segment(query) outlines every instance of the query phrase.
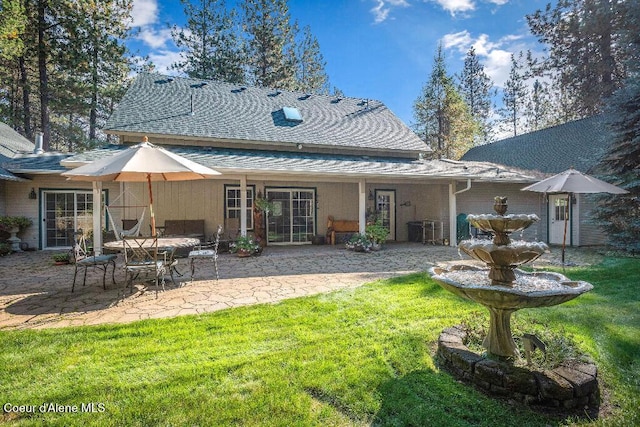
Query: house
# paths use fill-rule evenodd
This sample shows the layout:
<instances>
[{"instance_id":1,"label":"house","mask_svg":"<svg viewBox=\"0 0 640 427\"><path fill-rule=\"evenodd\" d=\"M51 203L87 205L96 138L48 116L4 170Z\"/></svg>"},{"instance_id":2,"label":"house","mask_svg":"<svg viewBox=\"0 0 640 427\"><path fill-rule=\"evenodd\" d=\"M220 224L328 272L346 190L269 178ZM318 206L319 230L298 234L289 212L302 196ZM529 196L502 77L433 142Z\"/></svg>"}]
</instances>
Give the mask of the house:
<instances>
[{"instance_id":1,"label":"house","mask_svg":"<svg viewBox=\"0 0 640 427\"><path fill-rule=\"evenodd\" d=\"M509 138L492 143L472 148L462 157L462 161L490 161L499 164L531 171L536 171L549 175L559 173L572 167L580 172L588 174L597 174L598 163L605 155L612 140L607 128L605 115L597 115L541 130ZM563 240L564 226L564 218L567 208L567 194L546 195L524 192L505 193L524 204L523 199L528 199L532 210L537 208L542 219L537 236L540 240L555 244L561 244ZM606 243L606 238L601 230L590 221L590 213L595 203L594 195L576 194L572 199L569 208L567 244L575 246L598 245ZM477 210L477 205L472 199L460 200L461 209Z\"/></svg>"},{"instance_id":2,"label":"house","mask_svg":"<svg viewBox=\"0 0 640 427\"><path fill-rule=\"evenodd\" d=\"M68 230L94 227L111 228L104 214L94 217L94 202L99 195L125 219L138 218L141 207L149 203L146 183L102 183L100 189L90 182L66 181L59 173L112 154L148 137L150 142L221 172L219 178L197 181L153 183L155 217L158 226L169 220L204 220L205 234L211 237L218 225L238 221L241 232L252 232L254 226L251 211L255 199L261 193L277 207L267 217L266 230L269 244L308 244L311 236L326 234L328 218L356 221L363 232L368 212L376 212L390 230L390 241L407 241L410 237L410 224L429 219L430 240L455 243L458 194L478 183L500 183L517 189L538 179L517 169L484 162L462 162L429 159L430 149L379 100L329 96L154 74L139 74L106 124L104 131L119 137L119 144L62 157L57 165L49 165L49 174L38 173L37 160L28 156L13 158L4 164L7 170L29 180L27 187L36 189L38 200L21 211L39 220L39 227L25 237L43 249L62 247ZM483 205L485 211L491 207L492 195ZM16 197L22 197L23 188L16 188ZM8 194L6 200L9 207L13 196ZM13 182L4 185L13 189Z\"/></svg>"}]
</instances>

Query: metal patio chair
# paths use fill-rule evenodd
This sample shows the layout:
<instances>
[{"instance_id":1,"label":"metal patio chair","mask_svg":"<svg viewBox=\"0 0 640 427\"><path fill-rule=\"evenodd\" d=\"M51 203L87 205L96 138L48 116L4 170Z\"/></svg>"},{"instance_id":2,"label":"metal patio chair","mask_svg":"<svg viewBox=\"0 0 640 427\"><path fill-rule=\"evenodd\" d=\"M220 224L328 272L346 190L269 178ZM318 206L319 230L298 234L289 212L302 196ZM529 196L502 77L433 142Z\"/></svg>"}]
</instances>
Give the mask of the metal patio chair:
<instances>
[{"instance_id":1,"label":"metal patio chair","mask_svg":"<svg viewBox=\"0 0 640 427\"><path fill-rule=\"evenodd\" d=\"M141 277L145 280L154 280L156 287L156 297L157 299L160 286L165 290L165 282L164 277L166 273L170 273L173 282L175 283L172 270L178 262L173 257L174 250L168 251L159 251L157 237L140 237L136 238L124 237L122 241L125 263L124 268L126 277L124 291L129 286L133 289L133 282Z\"/></svg>"},{"instance_id":2,"label":"metal patio chair","mask_svg":"<svg viewBox=\"0 0 640 427\"><path fill-rule=\"evenodd\" d=\"M223 230L222 226L218 224L218 226L214 241L212 245L202 245L197 249L190 251L188 257L190 261L190 267L191 275L190 280L193 281L195 274L195 261L199 259L209 259L213 261L215 270L216 280L219 280L218 259L218 251L220 242L220 238Z\"/></svg>"},{"instance_id":3,"label":"metal patio chair","mask_svg":"<svg viewBox=\"0 0 640 427\"><path fill-rule=\"evenodd\" d=\"M86 241L82 229L75 232L75 240L73 248L75 263L74 278L71 292L74 292L78 271L80 268L84 268L83 285L84 287L86 283L87 270L91 267L99 269L103 271L103 289L106 289L106 275L109 265L113 266L112 273L112 281L114 285L115 283L116 254L108 254L96 255L88 252L87 250Z\"/></svg>"}]
</instances>

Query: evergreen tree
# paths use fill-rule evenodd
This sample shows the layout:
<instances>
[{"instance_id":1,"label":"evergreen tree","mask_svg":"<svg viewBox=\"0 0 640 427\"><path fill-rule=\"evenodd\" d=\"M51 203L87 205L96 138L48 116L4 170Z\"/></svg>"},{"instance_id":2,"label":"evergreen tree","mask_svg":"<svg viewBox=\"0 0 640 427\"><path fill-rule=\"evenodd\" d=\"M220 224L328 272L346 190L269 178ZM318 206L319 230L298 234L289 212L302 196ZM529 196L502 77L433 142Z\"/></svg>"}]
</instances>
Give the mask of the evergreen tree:
<instances>
[{"instance_id":1,"label":"evergreen tree","mask_svg":"<svg viewBox=\"0 0 640 427\"><path fill-rule=\"evenodd\" d=\"M289 11L286 0L243 0L240 5L243 13L243 28L247 36L246 48L247 54L247 69L250 83L262 87L267 87L296 90L297 65L295 36L297 32L297 25L291 25Z\"/></svg>"},{"instance_id":2,"label":"evergreen tree","mask_svg":"<svg viewBox=\"0 0 640 427\"><path fill-rule=\"evenodd\" d=\"M479 126L472 116L469 108L456 89L452 78L447 74L444 55L440 44L435 57L431 75L421 94L414 103L415 130L433 150L435 155L439 158L457 159L473 145L474 137L479 134Z\"/></svg>"},{"instance_id":3,"label":"evergreen tree","mask_svg":"<svg viewBox=\"0 0 640 427\"><path fill-rule=\"evenodd\" d=\"M516 136L521 125L521 116L527 94L527 91L521 65L512 53L511 58L511 67L508 80L505 82L505 86L503 90L503 102L504 106L500 111L504 123L508 125L513 131L513 135Z\"/></svg>"},{"instance_id":4,"label":"evergreen tree","mask_svg":"<svg viewBox=\"0 0 640 427\"><path fill-rule=\"evenodd\" d=\"M532 33L537 36L540 42L548 46L549 56L540 66L553 78L557 78L570 96L571 104L570 108L580 117L585 117L601 111L604 100L616 90L624 79L626 73L622 64L629 53L624 45L617 41L621 32L626 26L627 17L623 12L624 5L638 2L602 0L561 0L553 7L549 3L545 10L527 16L527 20Z\"/></svg>"},{"instance_id":5,"label":"evergreen tree","mask_svg":"<svg viewBox=\"0 0 640 427\"><path fill-rule=\"evenodd\" d=\"M27 19L25 9L22 0L3 0L0 4L0 58L5 59L14 59L22 55L24 48L24 43L23 36L27 23Z\"/></svg>"},{"instance_id":6,"label":"evergreen tree","mask_svg":"<svg viewBox=\"0 0 640 427\"><path fill-rule=\"evenodd\" d=\"M310 26L306 26L303 30L303 39L298 48L298 63L297 84L298 90L309 93L315 93L324 94L328 93L328 77L325 71L325 67L326 63L320 49L319 43L314 35L311 32Z\"/></svg>"},{"instance_id":7,"label":"evergreen tree","mask_svg":"<svg viewBox=\"0 0 640 427\"><path fill-rule=\"evenodd\" d=\"M526 102L526 107L524 110L524 117L526 121L526 127L529 132L538 130L549 126L550 104L547 87L537 79L533 83L532 89Z\"/></svg>"},{"instance_id":8,"label":"evergreen tree","mask_svg":"<svg viewBox=\"0 0 640 427\"><path fill-rule=\"evenodd\" d=\"M185 73L191 78L211 79L237 83L244 83L243 56L243 51L236 21L235 11L227 12L224 0L201 0L197 5L191 0L181 0L187 20L187 27L179 29L174 26L172 34L175 43L182 51L183 60L173 65L173 68Z\"/></svg>"},{"instance_id":9,"label":"evergreen tree","mask_svg":"<svg viewBox=\"0 0 640 427\"><path fill-rule=\"evenodd\" d=\"M459 78L460 84L460 92L468 106L471 114L481 128L482 140L477 142L487 143L491 138L491 127L489 122L492 104L491 97L493 94L493 83L490 78L484 71L484 66L480 63L473 47L471 47L467 53L464 62L464 67Z\"/></svg>"}]
</instances>

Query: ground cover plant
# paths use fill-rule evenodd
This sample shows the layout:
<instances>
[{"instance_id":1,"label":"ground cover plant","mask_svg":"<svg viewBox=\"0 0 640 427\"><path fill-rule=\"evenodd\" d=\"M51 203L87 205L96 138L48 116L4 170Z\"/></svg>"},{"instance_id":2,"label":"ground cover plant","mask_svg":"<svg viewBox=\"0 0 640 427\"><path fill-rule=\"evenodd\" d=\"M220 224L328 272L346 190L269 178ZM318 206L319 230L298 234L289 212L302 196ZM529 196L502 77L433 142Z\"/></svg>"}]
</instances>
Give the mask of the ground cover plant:
<instances>
[{"instance_id":1,"label":"ground cover plant","mask_svg":"<svg viewBox=\"0 0 640 427\"><path fill-rule=\"evenodd\" d=\"M640 389L640 344L637 285L640 281L640 263L635 260L610 258L597 267L566 270L568 277L592 281L595 290L561 306L535 310L523 310L514 314L514 324L525 331L547 330L563 335L597 363L607 393L602 407L606 417L596 420L550 416L492 399L457 381L439 368L434 356L437 337L443 328L463 322L479 325L489 320L484 308L445 292L425 274L416 274L339 292L285 301L274 305L251 306L203 315L92 327L0 332L0 422L12 425L52 425L149 426L154 425L335 426L462 426L639 425Z\"/></svg>"}]
</instances>

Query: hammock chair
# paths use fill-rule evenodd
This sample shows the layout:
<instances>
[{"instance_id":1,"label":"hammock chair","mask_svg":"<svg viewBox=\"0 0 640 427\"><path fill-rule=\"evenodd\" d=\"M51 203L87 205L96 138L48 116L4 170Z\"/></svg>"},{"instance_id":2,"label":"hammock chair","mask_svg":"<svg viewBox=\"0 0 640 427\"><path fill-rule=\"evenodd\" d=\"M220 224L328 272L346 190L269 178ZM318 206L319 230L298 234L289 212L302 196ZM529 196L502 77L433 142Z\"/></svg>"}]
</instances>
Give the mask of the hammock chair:
<instances>
[{"instance_id":1,"label":"hammock chair","mask_svg":"<svg viewBox=\"0 0 640 427\"><path fill-rule=\"evenodd\" d=\"M141 226L145 217L147 205L139 204L120 204L119 200L123 200L126 193L138 203L139 203L134 195L129 192L124 192L115 198L113 202L105 206L111 227L114 232L116 240L120 241L124 237L136 237L140 235ZM137 210L141 208L141 212L138 219L125 219L123 216L125 210L131 213L132 208ZM122 227L118 227L117 224L116 217L118 217L122 223ZM120 215L116 215L116 210L120 210L122 212Z\"/></svg>"}]
</instances>

